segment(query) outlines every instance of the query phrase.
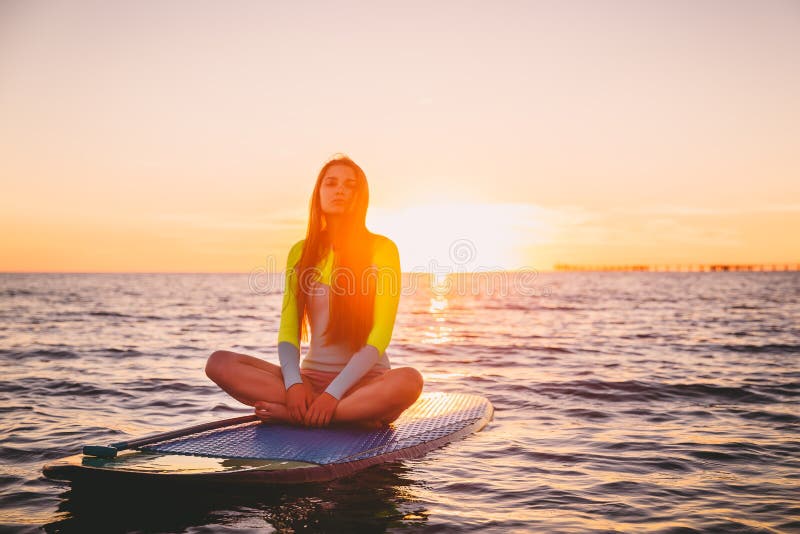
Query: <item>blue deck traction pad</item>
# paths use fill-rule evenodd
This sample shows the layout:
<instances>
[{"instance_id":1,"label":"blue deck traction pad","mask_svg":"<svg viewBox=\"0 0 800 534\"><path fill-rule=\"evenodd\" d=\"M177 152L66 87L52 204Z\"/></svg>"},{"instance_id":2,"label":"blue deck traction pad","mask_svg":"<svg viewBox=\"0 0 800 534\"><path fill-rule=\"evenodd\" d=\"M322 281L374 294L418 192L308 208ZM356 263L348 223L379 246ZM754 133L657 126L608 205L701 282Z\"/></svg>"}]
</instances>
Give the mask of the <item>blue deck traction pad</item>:
<instances>
[{"instance_id":1,"label":"blue deck traction pad","mask_svg":"<svg viewBox=\"0 0 800 534\"><path fill-rule=\"evenodd\" d=\"M459 431L490 415L492 411L491 405L484 397L462 394L433 393L424 395L388 428L373 430L340 427L312 428L279 424L254 422L226 428L207 431L188 436L142 446L140 450L150 452L242 459L270 459L296 461L325 465L356 461L381 455L432 441Z\"/></svg>"}]
</instances>

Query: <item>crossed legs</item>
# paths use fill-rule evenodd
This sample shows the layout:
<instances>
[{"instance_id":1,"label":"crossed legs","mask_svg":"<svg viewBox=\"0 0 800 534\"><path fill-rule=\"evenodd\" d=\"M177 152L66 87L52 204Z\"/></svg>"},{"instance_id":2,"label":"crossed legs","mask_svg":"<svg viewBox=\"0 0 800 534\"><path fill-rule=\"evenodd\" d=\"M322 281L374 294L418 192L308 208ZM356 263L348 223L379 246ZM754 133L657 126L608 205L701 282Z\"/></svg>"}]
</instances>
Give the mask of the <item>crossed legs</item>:
<instances>
[{"instance_id":1,"label":"crossed legs","mask_svg":"<svg viewBox=\"0 0 800 534\"><path fill-rule=\"evenodd\" d=\"M206 367L206 375L231 396L244 404L255 407L257 415L263 419L291 422L286 407L286 393L280 367L254 357L229 351L216 351L209 357ZM337 405L332 421L342 423L361 423L371 426L386 425L393 421L420 396L423 384L422 376L414 368L405 367L390 370L379 377L366 381L362 380L347 391Z\"/></svg>"}]
</instances>

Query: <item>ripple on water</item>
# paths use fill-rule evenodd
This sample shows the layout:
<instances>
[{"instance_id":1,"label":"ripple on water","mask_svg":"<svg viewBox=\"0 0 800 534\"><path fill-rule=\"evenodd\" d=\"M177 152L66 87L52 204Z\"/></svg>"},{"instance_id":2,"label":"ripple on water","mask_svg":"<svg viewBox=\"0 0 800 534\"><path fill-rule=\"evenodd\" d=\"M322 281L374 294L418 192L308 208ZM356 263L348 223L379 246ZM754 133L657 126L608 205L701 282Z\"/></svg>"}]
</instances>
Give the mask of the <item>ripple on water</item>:
<instances>
[{"instance_id":1,"label":"ripple on water","mask_svg":"<svg viewBox=\"0 0 800 534\"><path fill-rule=\"evenodd\" d=\"M48 349L26 350L16 350L0 349L0 358L4 359L8 361L13 361L29 359L56 360L67 360L79 358L79 353L65 349Z\"/></svg>"},{"instance_id":2,"label":"ripple on water","mask_svg":"<svg viewBox=\"0 0 800 534\"><path fill-rule=\"evenodd\" d=\"M103 396L133 399L131 394L115 389L101 387L90 383L42 377L27 377L11 381L0 381L0 393L24 393L28 396L35 397L73 396L86 397L98 397Z\"/></svg>"}]
</instances>

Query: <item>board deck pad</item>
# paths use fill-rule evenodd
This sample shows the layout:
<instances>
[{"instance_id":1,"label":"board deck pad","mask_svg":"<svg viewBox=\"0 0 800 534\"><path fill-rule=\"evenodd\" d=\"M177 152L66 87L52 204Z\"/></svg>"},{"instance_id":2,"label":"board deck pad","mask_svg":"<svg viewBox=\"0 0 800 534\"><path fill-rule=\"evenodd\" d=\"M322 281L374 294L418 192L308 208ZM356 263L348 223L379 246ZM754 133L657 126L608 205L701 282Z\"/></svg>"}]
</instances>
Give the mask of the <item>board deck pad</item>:
<instances>
[{"instance_id":1,"label":"board deck pad","mask_svg":"<svg viewBox=\"0 0 800 534\"><path fill-rule=\"evenodd\" d=\"M175 483L246 484L313 482L330 480L349 475L372 465L396 460L419 457L432 450L483 428L492 418L493 408L490 402L481 396L451 393L425 393L389 427L378 429L337 426L314 428L256 421L242 423L237 421L230 426L203 431L126 450L112 458L73 455L50 463L43 468L44 474L50 478L75 482L120 481L149 483L156 480Z\"/></svg>"},{"instance_id":2,"label":"board deck pad","mask_svg":"<svg viewBox=\"0 0 800 534\"><path fill-rule=\"evenodd\" d=\"M245 459L289 460L319 464L329 464L353 461L391 452L449 435L485 417L489 403L482 397L459 394L434 394L422 397L388 428L373 430L341 427L309 428L280 424L248 423L230 428L213 430L142 447L142 451L178 454Z\"/></svg>"}]
</instances>

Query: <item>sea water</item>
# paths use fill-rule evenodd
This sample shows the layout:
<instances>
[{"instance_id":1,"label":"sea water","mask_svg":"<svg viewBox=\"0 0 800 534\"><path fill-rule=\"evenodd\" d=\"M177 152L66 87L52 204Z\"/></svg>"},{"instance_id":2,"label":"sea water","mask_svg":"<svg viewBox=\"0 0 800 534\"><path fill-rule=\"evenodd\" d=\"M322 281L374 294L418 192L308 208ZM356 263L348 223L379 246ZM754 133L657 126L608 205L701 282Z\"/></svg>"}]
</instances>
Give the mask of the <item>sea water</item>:
<instances>
[{"instance_id":1,"label":"sea water","mask_svg":"<svg viewBox=\"0 0 800 534\"><path fill-rule=\"evenodd\" d=\"M83 444L107 442L249 413L248 408L229 398L203 375L207 356L216 349L234 350L277 363L276 342L281 302L281 276L259 274L0 274L0 529L78 532L245 530L581 532L592 531L662 532L722 531L759 532L800 531L800 272L754 273L482 273L479 283L463 283L463 277L429 280L424 276L406 276L392 342L387 352L394 367L414 366L425 376L425 390L485 395L495 406L494 420L482 431L416 459L373 467L346 479L318 484L195 492L117 487L75 487L41 477L42 464L78 451Z\"/></svg>"}]
</instances>

